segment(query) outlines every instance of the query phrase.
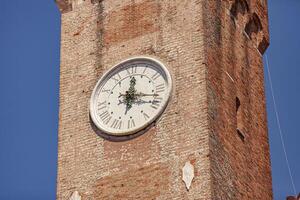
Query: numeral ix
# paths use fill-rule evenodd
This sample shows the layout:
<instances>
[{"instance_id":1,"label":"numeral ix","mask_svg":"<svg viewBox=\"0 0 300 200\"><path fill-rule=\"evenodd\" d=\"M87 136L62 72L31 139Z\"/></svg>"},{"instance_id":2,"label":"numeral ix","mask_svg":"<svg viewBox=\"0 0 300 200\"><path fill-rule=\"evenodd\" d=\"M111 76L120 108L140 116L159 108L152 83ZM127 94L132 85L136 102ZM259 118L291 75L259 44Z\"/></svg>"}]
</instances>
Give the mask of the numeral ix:
<instances>
[{"instance_id":1,"label":"numeral ix","mask_svg":"<svg viewBox=\"0 0 300 200\"><path fill-rule=\"evenodd\" d=\"M110 121L112 117L110 115L108 111L105 111L103 112L99 115L102 121L106 124L108 124Z\"/></svg>"}]
</instances>

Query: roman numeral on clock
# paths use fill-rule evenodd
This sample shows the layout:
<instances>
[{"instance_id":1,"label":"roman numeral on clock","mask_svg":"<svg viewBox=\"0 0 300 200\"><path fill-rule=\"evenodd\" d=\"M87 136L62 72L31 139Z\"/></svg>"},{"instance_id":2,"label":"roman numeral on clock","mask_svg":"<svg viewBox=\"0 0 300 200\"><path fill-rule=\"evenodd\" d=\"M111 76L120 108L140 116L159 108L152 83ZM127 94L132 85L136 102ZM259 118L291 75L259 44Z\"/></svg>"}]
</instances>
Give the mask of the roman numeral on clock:
<instances>
[{"instance_id":1,"label":"roman numeral on clock","mask_svg":"<svg viewBox=\"0 0 300 200\"><path fill-rule=\"evenodd\" d=\"M162 84L157 85L156 88L156 93L159 93L164 91L165 90L165 86L163 82Z\"/></svg>"},{"instance_id":2,"label":"roman numeral on clock","mask_svg":"<svg viewBox=\"0 0 300 200\"><path fill-rule=\"evenodd\" d=\"M136 127L135 126L135 124L134 119L130 119L129 121L128 119L128 129Z\"/></svg>"},{"instance_id":3,"label":"roman numeral on clock","mask_svg":"<svg viewBox=\"0 0 300 200\"><path fill-rule=\"evenodd\" d=\"M157 71L151 78L154 80L156 80L160 75Z\"/></svg>"},{"instance_id":4,"label":"roman numeral on clock","mask_svg":"<svg viewBox=\"0 0 300 200\"><path fill-rule=\"evenodd\" d=\"M108 111L105 111L103 112L99 115L102 121L106 124L108 124L110 121L112 117L110 115Z\"/></svg>"},{"instance_id":5,"label":"roman numeral on clock","mask_svg":"<svg viewBox=\"0 0 300 200\"><path fill-rule=\"evenodd\" d=\"M128 75L134 74L137 73L137 67L138 66L135 65L131 66L131 67L126 69Z\"/></svg>"},{"instance_id":6,"label":"roman numeral on clock","mask_svg":"<svg viewBox=\"0 0 300 200\"><path fill-rule=\"evenodd\" d=\"M160 97L155 97L153 101L152 100L151 108L156 109L158 109L160 104L163 99Z\"/></svg>"},{"instance_id":7,"label":"roman numeral on clock","mask_svg":"<svg viewBox=\"0 0 300 200\"><path fill-rule=\"evenodd\" d=\"M112 123L111 127L115 129L121 129L122 123L122 121L120 120L114 119L113 123Z\"/></svg>"},{"instance_id":8,"label":"roman numeral on clock","mask_svg":"<svg viewBox=\"0 0 300 200\"><path fill-rule=\"evenodd\" d=\"M98 102L98 111L102 110L102 109L106 108L106 101L102 102Z\"/></svg>"},{"instance_id":9,"label":"roman numeral on clock","mask_svg":"<svg viewBox=\"0 0 300 200\"><path fill-rule=\"evenodd\" d=\"M116 82L114 83L118 83L121 79L121 77L119 73L117 74L115 74L117 75L111 78L112 79Z\"/></svg>"},{"instance_id":10,"label":"roman numeral on clock","mask_svg":"<svg viewBox=\"0 0 300 200\"><path fill-rule=\"evenodd\" d=\"M148 66L145 66L143 72L144 75L146 71L148 67Z\"/></svg>"},{"instance_id":11,"label":"roman numeral on clock","mask_svg":"<svg viewBox=\"0 0 300 200\"><path fill-rule=\"evenodd\" d=\"M101 92L104 93L108 93L109 95L110 91L111 90L102 89Z\"/></svg>"},{"instance_id":12,"label":"roman numeral on clock","mask_svg":"<svg viewBox=\"0 0 300 200\"><path fill-rule=\"evenodd\" d=\"M149 115L147 115L144 111L143 113L144 119L147 120L150 118Z\"/></svg>"}]
</instances>

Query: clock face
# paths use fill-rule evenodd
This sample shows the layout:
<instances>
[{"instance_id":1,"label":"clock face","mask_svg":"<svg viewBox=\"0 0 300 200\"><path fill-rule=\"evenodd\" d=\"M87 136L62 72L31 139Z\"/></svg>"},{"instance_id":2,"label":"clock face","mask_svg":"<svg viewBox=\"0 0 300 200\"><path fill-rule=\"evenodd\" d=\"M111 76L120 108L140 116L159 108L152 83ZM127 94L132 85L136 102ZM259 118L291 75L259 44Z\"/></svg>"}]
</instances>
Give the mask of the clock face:
<instances>
[{"instance_id":1,"label":"clock face","mask_svg":"<svg viewBox=\"0 0 300 200\"><path fill-rule=\"evenodd\" d=\"M126 60L115 66L101 77L93 91L90 104L90 115L95 125L101 130L108 134L119 136L133 134L145 128L156 120L163 112L168 102L170 96L172 85L171 77L165 66L160 62L152 58L144 57L138 57Z\"/></svg>"}]
</instances>

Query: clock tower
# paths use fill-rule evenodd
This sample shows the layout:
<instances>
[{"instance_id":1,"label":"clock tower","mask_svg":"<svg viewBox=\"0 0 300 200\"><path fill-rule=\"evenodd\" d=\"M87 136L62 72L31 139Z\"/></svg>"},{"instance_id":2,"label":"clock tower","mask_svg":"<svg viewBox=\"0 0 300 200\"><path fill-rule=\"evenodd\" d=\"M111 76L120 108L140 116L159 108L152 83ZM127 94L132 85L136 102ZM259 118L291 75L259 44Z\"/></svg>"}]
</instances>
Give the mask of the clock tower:
<instances>
[{"instance_id":1,"label":"clock tower","mask_svg":"<svg viewBox=\"0 0 300 200\"><path fill-rule=\"evenodd\" d=\"M59 118L57 200L138 199L244 199L271 200L272 196L270 160L264 90L263 55L269 44L267 0L70 0L55 0L61 12L60 113Z\"/></svg>"}]
</instances>

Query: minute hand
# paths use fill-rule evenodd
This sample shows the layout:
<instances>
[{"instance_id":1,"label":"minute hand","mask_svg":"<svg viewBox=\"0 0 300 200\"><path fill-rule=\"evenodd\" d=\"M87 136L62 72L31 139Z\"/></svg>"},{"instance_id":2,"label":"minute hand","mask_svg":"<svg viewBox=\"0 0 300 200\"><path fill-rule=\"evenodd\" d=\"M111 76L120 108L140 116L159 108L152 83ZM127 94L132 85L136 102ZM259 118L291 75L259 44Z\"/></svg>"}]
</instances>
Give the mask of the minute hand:
<instances>
[{"instance_id":1,"label":"minute hand","mask_svg":"<svg viewBox=\"0 0 300 200\"><path fill-rule=\"evenodd\" d=\"M160 96L157 94L149 94L141 93L137 93L133 95L137 97L146 96ZM120 93L119 96L119 97L126 96L126 94L124 94Z\"/></svg>"},{"instance_id":2,"label":"minute hand","mask_svg":"<svg viewBox=\"0 0 300 200\"><path fill-rule=\"evenodd\" d=\"M160 96L157 94L149 94L141 93L137 93L136 96Z\"/></svg>"}]
</instances>

